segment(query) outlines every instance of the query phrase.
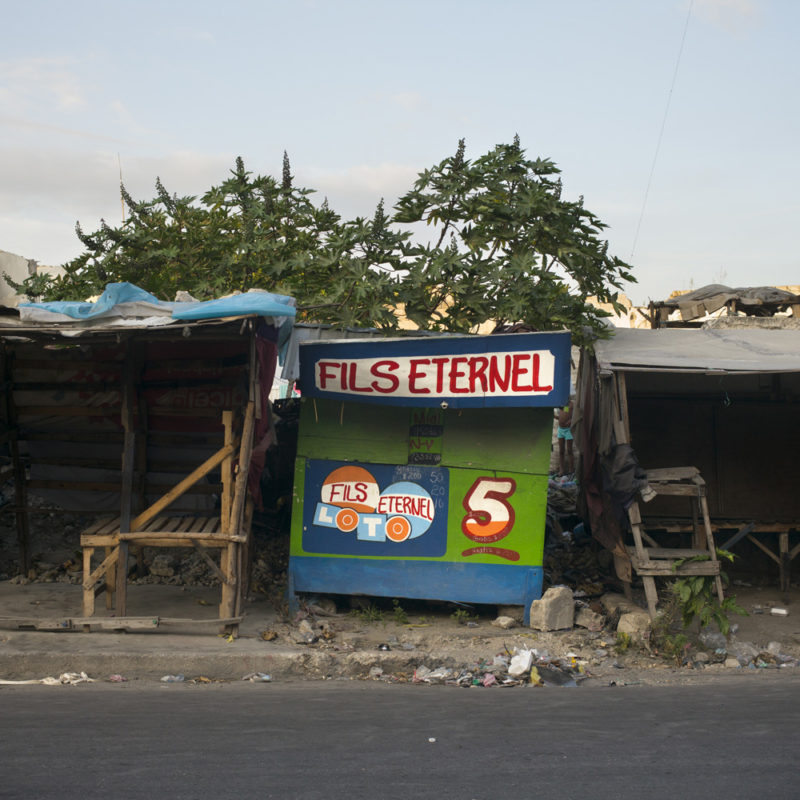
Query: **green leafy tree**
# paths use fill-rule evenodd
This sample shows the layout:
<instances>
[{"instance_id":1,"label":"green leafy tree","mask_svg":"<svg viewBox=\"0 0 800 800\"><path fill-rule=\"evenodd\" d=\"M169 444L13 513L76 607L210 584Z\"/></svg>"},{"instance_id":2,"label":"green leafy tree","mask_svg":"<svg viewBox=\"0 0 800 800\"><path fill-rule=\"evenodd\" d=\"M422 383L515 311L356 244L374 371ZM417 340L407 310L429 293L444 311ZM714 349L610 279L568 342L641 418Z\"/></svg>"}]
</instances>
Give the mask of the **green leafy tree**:
<instances>
[{"instance_id":1,"label":"green leafy tree","mask_svg":"<svg viewBox=\"0 0 800 800\"><path fill-rule=\"evenodd\" d=\"M166 300L183 288L201 300L258 287L297 297L301 318L340 325L397 328L399 308L421 329L467 332L490 320L498 327L521 323L535 330L571 329L580 341L586 328L601 333L603 312L586 302L590 294L618 308L616 291L624 280L633 280L627 265L607 253L607 243L599 237L605 226L579 202L562 200L559 170L547 159L527 160L517 137L512 144L499 146L472 162L466 159L463 139L454 156L421 173L413 188L396 203L393 217L387 214L382 200L372 217L344 221L326 203L312 203L312 190L296 187L286 153L280 180L247 172L240 157L226 180L199 198L171 195L157 178L155 199L137 202L121 187L128 217L118 228L104 223L90 235L75 226L85 252L64 266L63 276L36 275L16 287L30 296L48 300L81 299L100 293L109 282L130 281ZM434 233L427 244L413 240L420 223L426 223Z\"/></svg>"},{"instance_id":2,"label":"green leafy tree","mask_svg":"<svg viewBox=\"0 0 800 800\"><path fill-rule=\"evenodd\" d=\"M473 162L467 161L462 139L454 156L420 174L414 188L396 203L396 223L425 223L436 231L433 243L404 246L406 274L402 292L407 316L422 328L466 332L491 319L499 327L521 323L535 330L569 329L581 339L587 326L595 336L606 330L601 318L609 315L586 301L591 295L621 311L617 291L624 281L634 281L627 264L608 254L608 243L599 237L605 225L578 201L564 200L558 168L547 159L528 160L516 136L512 144L499 145Z\"/></svg>"}]
</instances>

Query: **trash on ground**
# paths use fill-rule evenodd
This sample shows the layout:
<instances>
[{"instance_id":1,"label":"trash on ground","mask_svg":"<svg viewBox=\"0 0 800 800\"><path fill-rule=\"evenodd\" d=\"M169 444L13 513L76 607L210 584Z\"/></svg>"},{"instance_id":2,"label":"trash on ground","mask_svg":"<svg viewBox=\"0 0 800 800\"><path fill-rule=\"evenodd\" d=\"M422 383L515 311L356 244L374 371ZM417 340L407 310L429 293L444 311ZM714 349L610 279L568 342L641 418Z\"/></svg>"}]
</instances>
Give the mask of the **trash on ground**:
<instances>
[{"instance_id":1,"label":"trash on ground","mask_svg":"<svg viewBox=\"0 0 800 800\"><path fill-rule=\"evenodd\" d=\"M0 679L0 685L47 685L51 686L60 685L73 685L88 682L95 682L95 679L89 678L85 672L76 673L70 672L60 674L58 678L50 676L38 679L16 680L8 680Z\"/></svg>"},{"instance_id":2,"label":"trash on ground","mask_svg":"<svg viewBox=\"0 0 800 800\"><path fill-rule=\"evenodd\" d=\"M271 675L261 672L255 672L245 675L242 679L243 681L256 682L271 682L272 680Z\"/></svg>"},{"instance_id":3,"label":"trash on ground","mask_svg":"<svg viewBox=\"0 0 800 800\"><path fill-rule=\"evenodd\" d=\"M170 683L184 682L186 677L182 674L177 674L175 675L167 675L163 676L160 680L161 682Z\"/></svg>"}]
</instances>

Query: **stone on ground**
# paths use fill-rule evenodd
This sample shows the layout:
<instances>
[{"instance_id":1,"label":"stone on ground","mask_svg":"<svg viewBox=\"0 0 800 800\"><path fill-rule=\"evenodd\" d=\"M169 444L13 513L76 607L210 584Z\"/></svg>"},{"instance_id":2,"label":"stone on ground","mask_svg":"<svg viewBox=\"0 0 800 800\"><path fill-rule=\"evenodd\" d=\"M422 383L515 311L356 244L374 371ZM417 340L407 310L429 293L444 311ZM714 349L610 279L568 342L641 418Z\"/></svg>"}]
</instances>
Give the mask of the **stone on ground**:
<instances>
[{"instance_id":1,"label":"stone on ground","mask_svg":"<svg viewBox=\"0 0 800 800\"><path fill-rule=\"evenodd\" d=\"M604 617L597 613L586 607L581 607L577 612L575 616L575 625L589 630L595 632L602 630L604 623Z\"/></svg>"},{"instance_id":2,"label":"stone on ground","mask_svg":"<svg viewBox=\"0 0 800 800\"><path fill-rule=\"evenodd\" d=\"M572 628L575 614L573 594L569 588L564 586L556 586L548 589L541 599L533 601L531 605L530 622L530 627L537 630L546 631L552 631Z\"/></svg>"},{"instance_id":3,"label":"stone on ground","mask_svg":"<svg viewBox=\"0 0 800 800\"><path fill-rule=\"evenodd\" d=\"M524 620L524 606L510 605L497 606L497 617L510 617L515 620L518 624L522 624Z\"/></svg>"},{"instance_id":4,"label":"stone on ground","mask_svg":"<svg viewBox=\"0 0 800 800\"><path fill-rule=\"evenodd\" d=\"M649 615L646 611L637 608L635 611L630 611L621 615L617 626L617 632L627 634L635 641L641 641L650 629L651 625L651 621Z\"/></svg>"},{"instance_id":5,"label":"stone on ground","mask_svg":"<svg viewBox=\"0 0 800 800\"><path fill-rule=\"evenodd\" d=\"M491 624L496 627L504 629L508 629L513 628L517 626L517 621L513 618L509 616L498 616Z\"/></svg>"}]
</instances>

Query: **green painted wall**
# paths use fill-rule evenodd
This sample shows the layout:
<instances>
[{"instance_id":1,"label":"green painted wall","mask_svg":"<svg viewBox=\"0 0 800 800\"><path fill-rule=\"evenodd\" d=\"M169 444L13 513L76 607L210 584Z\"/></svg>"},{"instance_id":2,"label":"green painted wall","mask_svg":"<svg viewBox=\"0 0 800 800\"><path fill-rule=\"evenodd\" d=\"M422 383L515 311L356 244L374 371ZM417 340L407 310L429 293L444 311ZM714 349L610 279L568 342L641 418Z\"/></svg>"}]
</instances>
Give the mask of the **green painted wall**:
<instances>
[{"instance_id":1,"label":"green painted wall","mask_svg":"<svg viewBox=\"0 0 800 800\"><path fill-rule=\"evenodd\" d=\"M436 460L417 463L448 468L450 484L448 505L447 548L445 555L434 560L490 564L511 563L495 554L478 552L464 557L464 552L481 546L465 535L461 525L469 510L465 506L465 498L478 478L511 478L517 486L506 502L513 509L514 521L512 529L492 546L519 553L519 565L541 565L542 556L553 416L550 408L466 409L462 410L414 409L307 399L301 411L295 479L291 545L291 555L313 555L303 550L302 541L306 459L361 462L367 464L405 465L420 457Z\"/></svg>"}]
</instances>

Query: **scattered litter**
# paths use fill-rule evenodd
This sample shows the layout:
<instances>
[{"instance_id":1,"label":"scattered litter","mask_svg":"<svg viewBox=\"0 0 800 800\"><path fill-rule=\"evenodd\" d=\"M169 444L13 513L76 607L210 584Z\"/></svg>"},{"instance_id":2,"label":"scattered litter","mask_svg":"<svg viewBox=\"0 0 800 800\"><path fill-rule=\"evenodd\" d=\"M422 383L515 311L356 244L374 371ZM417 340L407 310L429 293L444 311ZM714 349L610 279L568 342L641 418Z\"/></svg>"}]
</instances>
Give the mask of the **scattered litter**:
<instances>
[{"instance_id":1,"label":"scattered litter","mask_svg":"<svg viewBox=\"0 0 800 800\"><path fill-rule=\"evenodd\" d=\"M774 616L779 616L783 617L788 616L789 611L785 608L779 607L772 607L770 610L770 614Z\"/></svg>"},{"instance_id":2,"label":"scattered litter","mask_svg":"<svg viewBox=\"0 0 800 800\"><path fill-rule=\"evenodd\" d=\"M167 683L180 682L184 682L186 677L182 674L178 674L176 675L167 675L163 676L159 681Z\"/></svg>"},{"instance_id":3,"label":"scattered litter","mask_svg":"<svg viewBox=\"0 0 800 800\"><path fill-rule=\"evenodd\" d=\"M443 667L438 668L429 672L424 679L427 682L443 682L452 677L453 675L453 670Z\"/></svg>"},{"instance_id":4,"label":"scattered litter","mask_svg":"<svg viewBox=\"0 0 800 800\"><path fill-rule=\"evenodd\" d=\"M497 682L496 676L492 673L486 673L483 677L481 684L485 687L489 687L495 685Z\"/></svg>"},{"instance_id":5,"label":"scattered litter","mask_svg":"<svg viewBox=\"0 0 800 800\"><path fill-rule=\"evenodd\" d=\"M429 743L434 743L437 741L435 737L429 737L428 740Z\"/></svg>"},{"instance_id":6,"label":"scattered litter","mask_svg":"<svg viewBox=\"0 0 800 800\"><path fill-rule=\"evenodd\" d=\"M391 649L390 645L386 643L381 643L377 645L377 649L380 651L390 651Z\"/></svg>"},{"instance_id":7,"label":"scattered litter","mask_svg":"<svg viewBox=\"0 0 800 800\"><path fill-rule=\"evenodd\" d=\"M574 676L567 671L551 664L548 664L538 666L538 674L545 686L573 687L578 686Z\"/></svg>"},{"instance_id":8,"label":"scattered litter","mask_svg":"<svg viewBox=\"0 0 800 800\"><path fill-rule=\"evenodd\" d=\"M707 648L711 650L716 650L720 649L724 650L727 646L727 639L725 635L720 632L716 632L708 630L702 630L699 635L700 642Z\"/></svg>"},{"instance_id":9,"label":"scattered litter","mask_svg":"<svg viewBox=\"0 0 800 800\"><path fill-rule=\"evenodd\" d=\"M120 674L113 674L109 676L108 680L111 682L119 683L123 682L127 682L128 679Z\"/></svg>"},{"instance_id":10,"label":"scattered litter","mask_svg":"<svg viewBox=\"0 0 800 800\"><path fill-rule=\"evenodd\" d=\"M273 630L266 630L261 632L261 636L262 640L267 641L273 641L278 638L278 633Z\"/></svg>"},{"instance_id":11,"label":"scattered litter","mask_svg":"<svg viewBox=\"0 0 800 800\"><path fill-rule=\"evenodd\" d=\"M431 673L430 669L424 665L420 665L415 669L413 677L413 682L418 683L424 681L427 676Z\"/></svg>"},{"instance_id":12,"label":"scattered litter","mask_svg":"<svg viewBox=\"0 0 800 800\"><path fill-rule=\"evenodd\" d=\"M529 672L533 661L533 651L525 649L514 655L511 660L508 670L510 676L517 678Z\"/></svg>"},{"instance_id":13,"label":"scattered litter","mask_svg":"<svg viewBox=\"0 0 800 800\"><path fill-rule=\"evenodd\" d=\"M261 672L253 672L246 675L242 678L243 681L256 682L271 682L272 680L271 675Z\"/></svg>"},{"instance_id":14,"label":"scattered litter","mask_svg":"<svg viewBox=\"0 0 800 800\"><path fill-rule=\"evenodd\" d=\"M17 680L0 680L0 684L5 685L36 685L36 684L53 686L58 685L73 685L86 682L96 682L88 676L85 672L75 673L63 673L57 678L49 676L39 679Z\"/></svg>"}]
</instances>

